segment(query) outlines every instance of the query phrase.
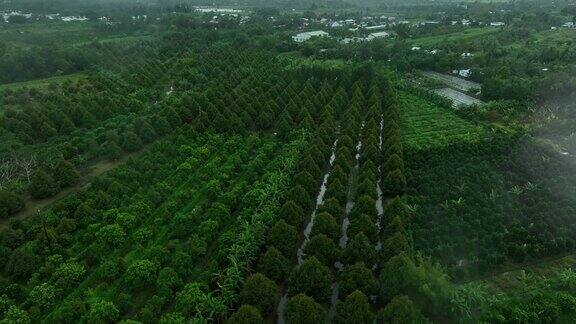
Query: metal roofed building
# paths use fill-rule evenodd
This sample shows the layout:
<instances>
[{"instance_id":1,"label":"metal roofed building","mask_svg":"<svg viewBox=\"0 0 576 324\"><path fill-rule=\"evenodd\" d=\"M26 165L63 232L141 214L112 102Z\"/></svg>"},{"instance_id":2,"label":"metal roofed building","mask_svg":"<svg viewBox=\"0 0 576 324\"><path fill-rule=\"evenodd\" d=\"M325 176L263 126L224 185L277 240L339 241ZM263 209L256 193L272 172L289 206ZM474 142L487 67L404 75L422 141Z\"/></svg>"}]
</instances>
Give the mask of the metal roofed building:
<instances>
[{"instance_id":1,"label":"metal roofed building","mask_svg":"<svg viewBox=\"0 0 576 324\"><path fill-rule=\"evenodd\" d=\"M370 26L364 28L367 30L372 30L383 29L387 27L387 25L378 25L374 26Z\"/></svg>"},{"instance_id":2,"label":"metal roofed building","mask_svg":"<svg viewBox=\"0 0 576 324\"><path fill-rule=\"evenodd\" d=\"M385 38L390 36L391 35L387 32L383 31L379 32L369 34L367 38L370 40L378 38Z\"/></svg>"},{"instance_id":3,"label":"metal roofed building","mask_svg":"<svg viewBox=\"0 0 576 324\"><path fill-rule=\"evenodd\" d=\"M311 32L306 32L300 33L292 37L292 38L295 42L300 43L307 41L313 37L326 37L330 35L326 32L322 31L309 31Z\"/></svg>"}]
</instances>

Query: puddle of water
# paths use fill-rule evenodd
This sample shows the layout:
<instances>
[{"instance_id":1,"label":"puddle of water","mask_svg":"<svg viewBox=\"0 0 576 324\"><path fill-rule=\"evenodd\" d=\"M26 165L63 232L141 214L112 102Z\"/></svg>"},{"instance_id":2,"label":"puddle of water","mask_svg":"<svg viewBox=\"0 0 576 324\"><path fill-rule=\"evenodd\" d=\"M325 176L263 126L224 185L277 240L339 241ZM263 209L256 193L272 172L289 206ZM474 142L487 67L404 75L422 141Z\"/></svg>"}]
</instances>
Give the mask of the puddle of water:
<instances>
[{"instance_id":1,"label":"puddle of water","mask_svg":"<svg viewBox=\"0 0 576 324\"><path fill-rule=\"evenodd\" d=\"M323 204L324 198L327 188L327 182L330 174L331 168L329 170L324 176L323 181L321 185L319 193L316 199L316 205L311 215L310 221L305 228L303 234L304 232L305 239L300 247L297 252L297 259L298 263L297 266L300 266L303 262L304 254L304 250L309 240L309 237L313 228L315 217L319 206ZM281 298L277 308L277 323L281 324L285 324L285 320L284 315L288 297L287 298L287 293L284 293ZM333 145L332 150L332 154L329 161L329 165L332 166L336 158L336 147L339 139L336 139Z\"/></svg>"},{"instance_id":2,"label":"puddle of water","mask_svg":"<svg viewBox=\"0 0 576 324\"><path fill-rule=\"evenodd\" d=\"M339 245L341 248L345 248L347 244L348 240L347 230L350 224L350 222L348 218L347 217L343 220L342 229L342 234L339 241Z\"/></svg>"},{"instance_id":3,"label":"puddle of water","mask_svg":"<svg viewBox=\"0 0 576 324\"><path fill-rule=\"evenodd\" d=\"M278 315L277 321L279 324L283 324L285 323L284 314L287 302L287 294L285 293L281 298L277 309Z\"/></svg>"},{"instance_id":4,"label":"puddle of water","mask_svg":"<svg viewBox=\"0 0 576 324\"><path fill-rule=\"evenodd\" d=\"M342 222L342 232L341 236L339 240L339 245L342 250L347 246L348 240L347 230L350 224L349 215L353 208L355 204L355 202L349 199L346 204L345 216ZM335 307L338 300L339 291L338 290L338 284L334 283L332 287L332 293L329 311L328 316L328 323L331 323L333 320L335 312ZM360 151L363 141L359 140L356 146L357 153L355 157L355 164L354 173L358 172L359 167ZM339 272L344 271L344 264L338 260L334 265L335 269ZM362 121L362 130L364 127L365 123Z\"/></svg>"},{"instance_id":5,"label":"puddle of water","mask_svg":"<svg viewBox=\"0 0 576 324\"><path fill-rule=\"evenodd\" d=\"M338 301L339 289L338 284L336 283L334 283L332 287L332 293L330 302L331 306L328 313L328 323L332 323L334 318L335 312L335 307L334 307L331 305L336 305L337 301Z\"/></svg>"},{"instance_id":6,"label":"puddle of water","mask_svg":"<svg viewBox=\"0 0 576 324\"><path fill-rule=\"evenodd\" d=\"M382 229L382 218L384 213L383 204L383 192L381 188L382 175L381 174L381 166L378 166L378 173L379 177L377 181L377 188L376 186L377 194L376 206L377 214L377 218L376 225L378 229L378 233L380 233ZM380 126L379 141L379 149L381 153L383 140L382 135L384 123L383 116L381 116ZM378 241L375 248L377 251L381 251L382 245L380 238L380 235L378 235ZM376 265L373 266L376 267Z\"/></svg>"},{"instance_id":7,"label":"puddle of water","mask_svg":"<svg viewBox=\"0 0 576 324\"><path fill-rule=\"evenodd\" d=\"M303 263L304 254L304 250L310 238L310 235L312 231L318 208L320 206L323 204L324 199L327 189L327 183L331 170L329 170L324 176L320 191L316 199L316 205L311 215L309 223L306 226L303 233L305 238L298 250L297 253L298 266ZM332 149L332 154L330 158L329 162L330 168L334 163L336 156L336 152L335 154L338 138L334 143Z\"/></svg>"}]
</instances>

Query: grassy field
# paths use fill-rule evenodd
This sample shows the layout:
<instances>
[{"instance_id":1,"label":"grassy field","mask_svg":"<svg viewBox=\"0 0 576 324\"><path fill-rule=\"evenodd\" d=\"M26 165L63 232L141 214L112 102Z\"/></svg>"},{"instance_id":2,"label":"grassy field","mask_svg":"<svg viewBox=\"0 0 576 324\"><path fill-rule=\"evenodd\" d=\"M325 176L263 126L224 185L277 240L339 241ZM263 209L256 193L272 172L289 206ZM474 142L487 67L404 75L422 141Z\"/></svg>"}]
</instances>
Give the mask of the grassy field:
<instances>
[{"instance_id":1,"label":"grassy field","mask_svg":"<svg viewBox=\"0 0 576 324\"><path fill-rule=\"evenodd\" d=\"M346 62L342 59L329 59L325 60L323 59L305 58L295 53L286 53L278 56L282 61L282 62L287 69L295 69L303 67L315 68L332 69L341 69L346 66Z\"/></svg>"},{"instance_id":2,"label":"grassy field","mask_svg":"<svg viewBox=\"0 0 576 324\"><path fill-rule=\"evenodd\" d=\"M52 83L58 84L68 80L74 81L82 79L86 77L86 75L82 73L77 73L73 74L59 76L22 82L18 82L6 84L0 84L0 91L9 90L16 90L24 87L33 88L37 88L39 89L48 87Z\"/></svg>"},{"instance_id":3,"label":"grassy field","mask_svg":"<svg viewBox=\"0 0 576 324\"><path fill-rule=\"evenodd\" d=\"M109 37L104 38L96 37L90 40L78 42L73 44L75 46L81 46L89 44L94 41L104 43L116 43L120 42L126 44L133 42L153 40L154 35L143 34L145 35L116 35Z\"/></svg>"},{"instance_id":4,"label":"grassy field","mask_svg":"<svg viewBox=\"0 0 576 324\"><path fill-rule=\"evenodd\" d=\"M575 46L576 42L576 30L562 29L556 30L548 30L536 33L532 35L528 40L524 40L513 42L503 47L509 50L513 50L519 52L524 52L527 45L532 47L537 46L545 47L566 46Z\"/></svg>"},{"instance_id":5,"label":"grassy field","mask_svg":"<svg viewBox=\"0 0 576 324\"><path fill-rule=\"evenodd\" d=\"M33 23L5 28L0 30L0 41L4 42L12 47L19 48L28 48L40 45L53 45L60 44L78 46L89 44L94 41L111 42L119 42L117 41L129 42L148 39L153 36L144 32L135 35L129 34L113 34L105 32L100 32L94 28L95 24L90 22L54 22L52 23Z\"/></svg>"},{"instance_id":6,"label":"grassy field","mask_svg":"<svg viewBox=\"0 0 576 324\"><path fill-rule=\"evenodd\" d=\"M446 44L451 42L460 41L465 41L474 39L496 33L500 30L496 28L472 28L460 32L448 34L440 35L429 36L418 38L412 39L411 42L416 45L427 47L431 47L440 44Z\"/></svg>"},{"instance_id":7,"label":"grassy field","mask_svg":"<svg viewBox=\"0 0 576 324\"><path fill-rule=\"evenodd\" d=\"M14 47L27 48L39 45L72 43L84 41L87 41L96 36L97 32L93 28L93 24L85 22L71 22L67 23L60 22L56 23L33 23L15 26L11 26L7 28L0 30L0 40Z\"/></svg>"},{"instance_id":8,"label":"grassy field","mask_svg":"<svg viewBox=\"0 0 576 324\"><path fill-rule=\"evenodd\" d=\"M513 289L520 288L526 284L525 280L530 277L538 276L547 277L567 268L573 268L576 264L576 255L572 254L558 258L545 259L523 265L520 265L515 268L493 275L482 280L487 286L498 290L505 291Z\"/></svg>"},{"instance_id":9,"label":"grassy field","mask_svg":"<svg viewBox=\"0 0 576 324\"><path fill-rule=\"evenodd\" d=\"M527 264L505 272L494 275L479 281L483 285L491 292L500 296L515 296L519 298L532 295L545 293L549 294L559 293L561 289L570 289L574 287L568 284L573 277L576 261L576 255L570 254L562 257L540 260L531 264Z\"/></svg>"},{"instance_id":10,"label":"grassy field","mask_svg":"<svg viewBox=\"0 0 576 324\"><path fill-rule=\"evenodd\" d=\"M419 147L440 146L444 146L455 140L477 140L488 136L487 129L473 124L461 118L455 114L443 108L437 106L423 99L405 92L399 92L399 105L401 108L403 116L402 131L404 145L415 148Z\"/></svg>"},{"instance_id":11,"label":"grassy field","mask_svg":"<svg viewBox=\"0 0 576 324\"><path fill-rule=\"evenodd\" d=\"M549 30L538 33L534 35L538 43L550 45L561 44L574 44L576 41L576 30L572 29L559 29L557 30Z\"/></svg>"}]
</instances>

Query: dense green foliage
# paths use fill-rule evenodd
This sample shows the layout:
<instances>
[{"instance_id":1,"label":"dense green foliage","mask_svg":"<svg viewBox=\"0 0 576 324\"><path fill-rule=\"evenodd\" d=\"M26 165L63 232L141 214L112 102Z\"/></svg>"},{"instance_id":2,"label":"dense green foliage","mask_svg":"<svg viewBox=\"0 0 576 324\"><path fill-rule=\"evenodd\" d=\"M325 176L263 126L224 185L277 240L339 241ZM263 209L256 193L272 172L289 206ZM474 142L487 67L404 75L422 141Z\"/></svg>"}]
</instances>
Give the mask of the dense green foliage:
<instances>
[{"instance_id":1,"label":"dense green foliage","mask_svg":"<svg viewBox=\"0 0 576 324\"><path fill-rule=\"evenodd\" d=\"M554 33L546 29L571 14L569 8L538 17L531 3L408 6L384 3L370 16L401 10L397 18L367 18L362 10L330 13L325 10L353 6L346 3L284 2L277 7L231 12L196 12L193 6L170 1L75 2L24 0L14 5L0 1L0 8L30 10L32 16L13 14L0 22L0 279L0 322L127 323L261 323L284 319L286 323L569 322L575 315L574 273L563 266L535 275L522 269L510 276L496 274L574 252L575 182L571 158L576 140L566 139L566 157L537 136L572 132L574 115L568 108L542 112L524 100L573 92L573 43L564 39L566 29ZM450 70L471 67L486 99L511 98L468 109L452 110L450 102L412 81L414 69ZM371 24L383 19L395 33L391 39L344 44L325 37L300 44L290 41L291 32L304 27L323 29L327 22L350 17ZM87 16L84 22L67 22L45 16L48 9ZM416 21L440 18L439 24L392 24L405 16ZM507 23L503 28L483 27L477 19L501 19ZM330 30L338 38L357 33L344 27ZM473 26L465 27L462 18L471 18ZM311 11L282 10L293 6ZM360 28L357 34L368 35L368 29ZM556 111L569 118L560 122Z\"/></svg>"}]
</instances>

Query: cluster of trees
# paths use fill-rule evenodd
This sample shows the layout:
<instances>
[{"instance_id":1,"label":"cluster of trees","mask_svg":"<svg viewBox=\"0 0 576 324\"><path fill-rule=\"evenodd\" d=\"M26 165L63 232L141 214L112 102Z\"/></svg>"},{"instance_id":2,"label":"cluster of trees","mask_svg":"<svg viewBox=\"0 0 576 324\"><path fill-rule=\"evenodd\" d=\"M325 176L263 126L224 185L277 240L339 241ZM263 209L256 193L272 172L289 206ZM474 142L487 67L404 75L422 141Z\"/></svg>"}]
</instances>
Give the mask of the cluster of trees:
<instances>
[{"instance_id":1,"label":"cluster of trees","mask_svg":"<svg viewBox=\"0 0 576 324\"><path fill-rule=\"evenodd\" d=\"M550 274L543 276L532 273L523 273L519 275L519 284L511 287L506 294L498 294L495 299L492 290L480 285L466 285L459 290L457 295L461 301L474 295L479 297L473 309L483 309L480 319L490 322L494 322L503 317L511 322L557 322L568 321L576 316L576 302L574 285L576 276L573 270L569 268L553 268Z\"/></svg>"},{"instance_id":2,"label":"cluster of trees","mask_svg":"<svg viewBox=\"0 0 576 324\"><path fill-rule=\"evenodd\" d=\"M270 186L259 179L273 178L270 173L282 166L280 162L287 155L277 151L276 143L252 135L243 139L237 136L199 135L191 128L182 128L167 140L152 145L148 152L93 183L89 189L73 195L56 204L40 218L31 218L17 223L0 234L4 281L0 288L10 304L16 306L33 320L70 321L86 320L105 321L118 320L130 313L142 322L157 321L165 313L174 312L187 317L195 317L201 294L210 292L211 276L214 270L225 268L229 263L229 252L240 234L244 220L271 197L256 195ZM70 296L89 277L89 285L102 291L94 298L86 296L71 299L65 303L58 302ZM140 302L132 296L145 295L149 297ZM130 258L131 251L137 251L138 259ZM214 311L222 303L214 303ZM116 296L106 300L101 296Z\"/></svg>"},{"instance_id":3,"label":"cluster of trees","mask_svg":"<svg viewBox=\"0 0 576 324\"><path fill-rule=\"evenodd\" d=\"M382 275L380 284L372 270L375 265L385 265L396 255L407 253L413 256L411 240L403 224L406 217L401 211L403 205L398 199L391 203L385 215L391 222L386 231L379 232L379 214L376 209L378 197L377 184L381 177L386 196L402 194L406 186L403 173L402 149L399 130L399 113L396 107L393 90L387 81L375 78L368 82L351 82L347 89L340 88L324 110L329 118L322 120L307 154L301 161L291 189L288 193L284 204L279 211L277 223L268 231L267 247L258 261L256 274L247 280L241 294L241 306L230 318L231 323L242 320L258 321L273 315L283 293L287 298L283 316L288 323L315 323L327 320L329 307L334 307L334 321L341 323L357 322L372 323L374 317L370 297L377 295L387 302L394 299L391 307L383 310L379 316L385 321L416 319L419 311L407 296L397 296L385 289L379 291L378 286L389 287L388 280L396 280ZM342 223L346 217L350 223L347 232L348 241L341 245ZM330 305L334 282L339 285L338 303ZM320 205L316 205L319 188L325 179L326 190ZM343 121L338 129L338 141L332 147L336 127L334 117ZM310 234L300 234L311 221L314 216ZM355 201L353 209L346 211L346 206ZM303 259L295 252L303 247ZM292 262L295 258L299 263L292 269ZM382 240L383 247L380 251L376 248ZM392 156L383 162L382 156ZM342 265L335 268L337 260ZM391 265L386 270L393 273Z\"/></svg>"},{"instance_id":4,"label":"cluster of trees","mask_svg":"<svg viewBox=\"0 0 576 324\"><path fill-rule=\"evenodd\" d=\"M152 58L156 58L158 54L153 55L154 45L149 42L136 42L116 43L110 42L106 43L88 42L84 45L76 46L61 41L48 33L48 37L36 39L30 34L27 40L32 43L25 47L18 43L12 43L8 41L0 46L0 84L32 80L65 75L80 72L86 72L101 66L108 67L112 64L116 64L125 68L140 64L145 60L153 62ZM153 65L149 65L151 72L156 72ZM109 36L109 34L96 33L97 36ZM117 58L127 56L131 58L125 60ZM38 26L38 28L46 28L46 26ZM60 36L59 32L55 34ZM159 73L154 75L158 77Z\"/></svg>"},{"instance_id":5,"label":"cluster of trees","mask_svg":"<svg viewBox=\"0 0 576 324\"><path fill-rule=\"evenodd\" d=\"M566 161L557 158L557 153L518 138L501 135L479 142L454 142L448 147L410 151L407 158L408 188L417 188L418 192L410 189L409 204L421 207L416 212L414 233L416 247L439 260L446 266L451 276L459 280L485 274L504 266L510 262L520 263L573 250L575 242L572 237L573 222L569 216L575 208L575 202L572 197L573 177L565 175L565 171L571 168Z\"/></svg>"},{"instance_id":6,"label":"cluster of trees","mask_svg":"<svg viewBox=\"0 0 576 324\"><path fill-rule=\"evenodd\" d=\"M507 8L506 13L499 13L492 8L499 5L489 4L491 14L486 18L486 12L476 12L472 9L456 14L442 11L442 17L437 17L439 24L420 27L403 25L396 26L398 38L391 40L377 40L355 44L339 44L325 40L314 42L308 42L299 48L304 55L326 58L352 60L364 60L373 59L385 62L401 71L432 70L444 73L459 69L473 69L472 80L482 83L482 98L486 100L508 99L515 100L535 100L555 96L560 97L573 92L575 79L573 75L576 52L570 31L556 30L550 32L550 27L558 27L568 20L563 16L547 12L555 9L540 9L540 5L531 5ZM452 26L451 21L459 21L465 19L475 22L503 21L507 26L498 30L484 25L482 30L456 25ZM438 14L429 11L430 8L422 8L422 15L429 19ZM412 50L414 46L422 47L422 50ZM445 10L454 10L454 5ZM473 56L462 55L471 52ZM422 35L422 43L417 42ZM446 36L442 42L442 35Z\"/></svg>"},{"instance_id":7,"label":"cluster of trees","mask_svg":"<svg viewBox=\"0 0 576 324\"><path fill-rule=\"evenodd\" d=\"M20 49L12 48L4 51L0 50L0 83L7 83L30 80L49 77L64 74L68 74L84 70L91 66L94 62L90 61L91 56L88 51L84 51L76 48L64 48L49 46L37 46L29 49Z\"/></svg>"},{"instance_id":8,"label":"cluster of trees","mask_svg":"<svg viewBox=\"0 0 576 324\"><path fill-rule=\"evenodd\" d=\"M454 289L440 267L418 253L419 249L441 260L458 279L485 272L509 260L518 261L556 254L574 247L571 217L576 193L553 195L573 182L546 179L546 175L562 169L556 164L528 158L530 146L520 146L510 154L510 138L474 143L454 143L446 147L404 151L400 130L401 112L393 85L371 68L346 67L340 70L314 67L286 70L271 52L240 49L217 43L209 48L189 52L181 47L189 42L171 44L172 35L159 45L137 45L122 51L99 44L102 57L131 56L132 60L109 59L85 80L43 90L8 91L0 98L4 107L0 119L0 152L20 156L36 151L36 166L19 170L15 179L0 184L9 190L0 191L0 218L22 210L26 191L36 198L48 197L78 182L76 168L96 159L117 159L150 143L148 151L82 190L56 203L39 217L15 221L0 234L0 318L15 321L66 321L113 322L131 317L142 322L181 322L187 320L227 320L232 323L270 320L284 292L288 298L283 317L290 323L317 323L327 320L329 307L334 307L334 322L417 322L425 317L470 319L479 313L472 291ZM516 307L513 300L492 308L510 315ZM323 180L327 189L320 206L317 199ZM311 233L301 234L315 215ZM337 301L331 305L334 284L338 287ZM78 294L77 287L90 288L88 294ZM381 308L377 315L373 313L375 300ZM342 244L343 227L348 239ZM383 213L377 208L383 199ZM547 295L533 299L547 301ZM297 253L303 247L302 261Z\"/></svg>"},{"instance_id":9,"label":"cluster of trees","mask_svg":"<svg viewBox=\"0 0 576 324\"><path fill-rule=\"evenodd\" d=\"M299 163L291 190L287 193L284 204L279 210L277 223L269 231L267 242L268 248L263 252L256 269L269 280L286 287L289 298L285 315L288 322L310 321L326 317L326 310L317 303L329 303L333 275L331 268L333 264L339 257L340 252L337 246L340 231L339 224L344 216L348 179L353 167L355 145L349 136L356 138L360 127L360 112L362 96L362 89L356 84L347 91L344 86L336 87L332 97L326 96L322 90L317 97L322 104L320 124L316 131L309 149ZM314 228L306 245L304 263L290 271L292 267L291 262L303 241L299 238L313 211L317 214ZM316 202L320 185L324 180L327 167L330 168L325 201L319 209ZM261 316L266 317L272 313L279 299L279 287L275 284L276 297L275 302L265 309L257 305L252 305L260 308ZM333 146L336 129L336 120L347 120L341 127L337 148ZM241 307L232 319L237 317L246 310L246 305ZM249 300L240 300L246 304L251 304ZM243 289L247 292L248 282ZM337 157L331 160L333 154ZM253 291L258 289L249 288Z\"/></svg>"},{"instance_id":10,"label":"cluster of trees","mask_svg":"<svg viewBox=\"0 0 576 324\"><path fill-rule=\"evenodd\" d=\"M125 52L103 47L102 51L121 56L140 50L129 64L111 62L107 67L121 76L114 75L106 71L94 72L88 79L53 87L43 91L33 90L5 91L1 99L6 106L0 120L0 154L26 156L30 151L37 152L37 169L51 169L58 159L65 159L78 167L99 159L118 160L123 153L133 153L183 124L193 124L198 131L212 130L218 132L245 132L253 130L276 131L285 138L294 128L312 128L320 115L310 82L304 85L299 79L278 77L279 71L268 56L261 53L239 52L233 53L230 49L213 51L204 54L197 67L201 72L186 65L187 61L165 67L184 72L178 74L176 80L186 80L171 88L179 94L163 93L165 85L163 76L169 74L158 62L162 58L170 62L170 55L165 57L150 47L135 46ZM30 176L23 182L23 172L19 172L7 181L2 180L2 185L14 189L18 196L29 190ZM5 218L19 210L20 203L14 202L8 208L2 207L2 214ZM32 195L47 197L59 192L54 187L42 194ZM260 63L257 73L242 68ZM323 93L327 94L329 88L323 87ZM214 80L207 85L203 82L208 80ZM264 90L269 83L275 85Z\"/></svg>"},{"instance_id":11,"label":"cluster of trees","mask_svg":"<svg viewBox=\"0 0 576 324\"><path fill-rule=\"evenodd\" d=\"M335 118L345 103L345 92L341 87L333 97L328 96L328 92L321 91L317 97L319 102L322 106L320 124L314 133L310 145L301 158L296 167L291 189L286 192L283 204L278 211L278 216L274 225L269 229L266 241L267 248L260 257L257 264L258 274L254 275L244 284L240 301L243 305L230 319L231 321L245 316L250 307L255 307L257 311L250 312L257 318L267 317L273 313L280 299L280 291L279 284L288 283L295 286L304 281L298 280L297 276L306 276L307 270L303 273L295 270L291 273L292 264L291 260L295 256L299 241L299 233L304 227L308 220L310 213L315 207L316 196L322 180L324 171L329 162L332 152L331 146L334 141L336 128ZM315 274L320 283L330 281L330 271L316 260L314 264L309 267L309 271ZM302 305L288 306L292 308L297 308L301 311L311 307L316 307L315 301L306 296L302 296ZM267 291L268 299L260 298L263 290ZM256 278L258 287L252 286ZM327 294L325 290L320 294Z\"/></svg>"},{"instance_id":12,"label":"cluster of trees","mask_svg":"<svg viewBox=\"0 0 576 324\"><path fill-rule=\"evenodd\" d=\"M452 317L462 321L473 322L560 322L569 321L576 316L575 311L576 302L574 286L576 275L572 269L554 265L548 265L546 276L529 269L525 269L512 272L517 280L511 283L507 279L504 287L496 282L504 278L504 274L489 279L490 284L475 282L452 287Z\"/></svg>"},{"instance_id":13,"label":"cluster of trees","mask_svg":"<svg viewBox=\"0 0 576 324\"><path fill-rule=\"evenodd\" d=\"M227 306L236 299L237 287L243 278L232 274L245 271L244 264L252 260L261 245L261 237L274 219L295 158L306 143L293 130L316 131L307 158L300 160L295 174L300 184L287 191L285 203L295 200L300 208L310 210L315 192L310 188L311 178L320 179L320 166L330 158L330 143L334 141L335 121L348 101L344 87L333 86L330 81L310 78L310 74L283 74L267 54L218 48L202 55L206 60L181 60L167 67L179 72L170 94L160 95L162 80L152 85L144 74L139 83L129 87L128 81L146 65L136 64L127 68L118 67L119 77L103 71L95 74L88 81L53 90L64 94L36 93L32 102L45 98L55 98L66 105L45 111L14 108L8 115L27 113L50 124L52 115L67 116L68 107L77 101L97 113L101 109L91 104L88 95L93 90L112 101L124 93L127 97L116 102L108 101L102 107L120 105L122 109L109 110L118 114L95 124L77 127L71 135L58 134L43 141L26 144L21 147L50 147L71 136L95 137L93 146L117 147L128 152L136 150L144 143L152 143L147 152L102 179L97 179L90 187L59 202L41 217L17 222L1 234L2 257L7 265L3 273L7 281L1 288L18 310L33 319L72 320L86 319L117 320L129 313L143 321L157 321L164 312L166 317L213 318L226 312ZM118 296L112 299L76 297L65 303L56 302L74 293L74 287L62 288L52 279L54 266L46 263L58 254L64 263L73 258L85 271L75 283L87 278L98 278L93 283L100 286L98 296ZM53 182L64 187L68 173L58 162L53 173L32 178L39 193L53 192ZM263 143L272 137L293 143L279 152L277 145ZM41 303L28 303L29 294L33 289L43 294ZM203 133L242 133L246 140L235 137L202 135ZM150 298L134 302L131 296L143 294ZM263 140L247 135L254 131L262 132ZM137 260L126 256L135 249L139 252ZM217 279L207 275L217 271L222 273ZM38 160L50 160L50 156L39 154ZM287 258L272 251L272 258ZM217 257L208 257L208 251L216 251ZM72 161L77 162L79 155L71 154ZM296 220L286 216L286 225ZM125 142L138 144L124 147ZM156 141L162 135L169 139ZM149 103L159 97L157 104ZM132 113L130 107L140 108ZM301 190L309 190L305 197ZM273 225L270 233L278 230Z\"/></svg>"},{"instance_id":14,"label":"cluster of trees","mask_svg":"<svg viewBox=\"0 0 576 324\"><path fill-rule=\"evenodd\" d=\"M85 78L74 81L66 81L59 85L53 84L45 89L23 88L16 90L7 89L1 92L2 115L0 119L0 155L10 157L0 165L1 173L0 186L21 197L28 191L35 197L48 197L58 192L58 186L48 185L41 194L31 183L35 179L45 182L52 182L41 172L53 169L61 159L68 161L78 168L101 159L118 160L123 152L131 153L137 151L145 144L152 142L184 123L171 107L156 108L152 103L159 102L158 89L152 89L156 84L149 75L142 75L137 82L135 76L143 69L154 72L159 76L164 73L158 66L159 53L149 46L136 45L133 49L102 45L92 53L109 62L106 70L94 71ZM130 64L116 58L132 53ZM6 217L15 212L15 208L3 209L2 216ZM38 177L31 176L39 173Z\"/></svg>"},{"instance_id":15,"label":"cluster of trees","mask_svg":"<svg viewBox=\"0 0 576 324\"><path fill-rule=\"evenodd\" d=\"M1 166L4 171L12 170L2 180L4 185L12 191L21 195L27 191L35 198L46 198L54 195L62 188L69 186L76 181L57 178L62 177L73 177L74 168L99 159L118 160L123 152L131 153L139 150L146 143L150 143L169 132L171 127L166 117L162 116L155 117L145 114L145 103L134 98L124 99L123 93L115 93L103 89L99 96L95 94L94 82L82 81L52 90L48 93L32 92L31 96L26 99L24 91L14 96L8 95L2 99L7 101L16 96L24 101L6 107L0 119L0 136L3 142L0 151L6 156L22 156L22 158L9 159ZM142 117L135 117L135 113L144 113ZM64 159L66 163L57 162Z\"/></svg>"},{"instance_id":16,"label":"cluster of trees","mask_svg":"<svg viewBox=\"0 0 576 324\"><path fill-rule=\"evenodd\" d=\"M373 296L377 295L377 281L372 271L381 260L377 250L380 240L379 224L381 215L377 211L377 201L382 201L377 189L381 179L380 169L376 166L380 164L382 144L379 139L384 139L381 124L388 106L385 96L394 96L388 90L388 81L374 78L371 82L366 85L364 93L357 90L353 93L350 108L358 114L354 119L355 125L363 125L348 132L347 136L358 139L358 144L343 139L351 152L357 151L356 159L351 155L347 157L356 163L347 171L351 176L348 188L347 194L343 198L346 203L341 209L353 203L352 210L346 210L344 215L349 223L348 227L342 227L346 232L347 241L341 241L340 261L341 265L336 282L338 290L337 302L330 306L334 308L334 321L340 323L356 322L361 323L372 323L374 319L372 308Z\"/></svg>"}]
</instances>

